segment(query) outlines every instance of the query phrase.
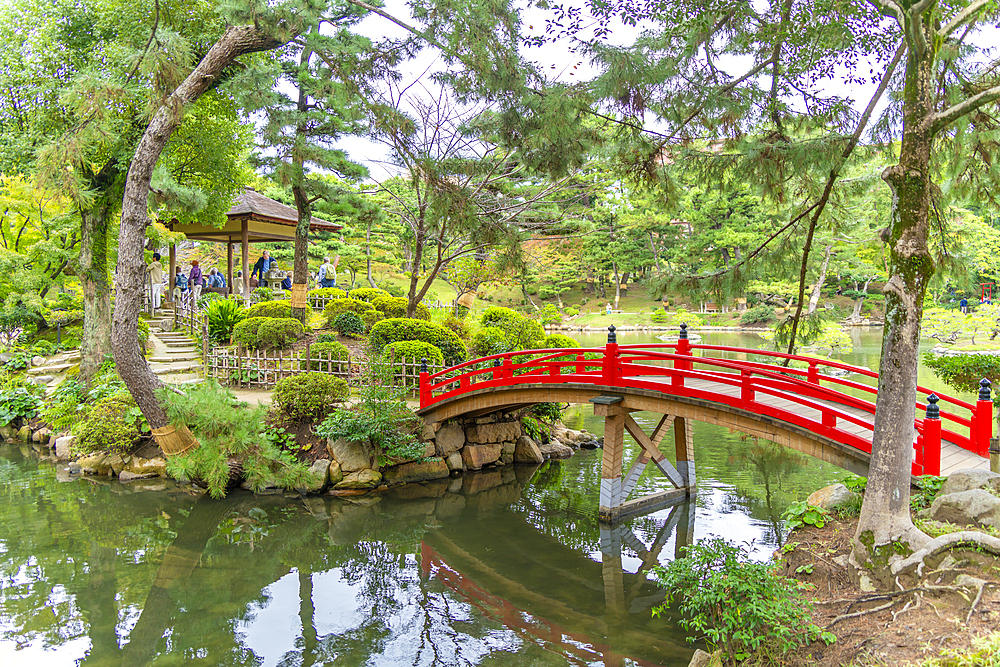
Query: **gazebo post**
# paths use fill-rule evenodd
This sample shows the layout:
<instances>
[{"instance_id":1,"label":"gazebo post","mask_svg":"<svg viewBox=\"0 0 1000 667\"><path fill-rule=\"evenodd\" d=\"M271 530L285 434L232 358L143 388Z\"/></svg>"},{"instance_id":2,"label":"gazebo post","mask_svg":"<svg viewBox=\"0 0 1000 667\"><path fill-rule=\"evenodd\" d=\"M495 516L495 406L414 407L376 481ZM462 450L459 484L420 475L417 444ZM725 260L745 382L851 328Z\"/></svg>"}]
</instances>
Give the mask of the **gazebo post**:
<instances>
[{"instance_id":1,"label":"gazebo post","mask_svg":"<svg viewBox=\"0 0 1000 667\"><path fill-rule=\"evenodd\" d=\"M233 245L232 240L230 237L227 241L227 283L228 293L231 294L234 292L233 285Z\"/></svg>"},{"instance_id":2,"label":"gazebo post","mask_svg":"<svg viewBox=\"0 0 1000 667\"><path fill-rule=\"evenodd\" d=\"M169 246L169 263L168 288L166 301L173 303L173 292L176 282L175 278L176 266L176 244L172 242Z\"/></svg>"},{"instance_id":3,"label":"gazebo post","mask_svg":"<svg viewBox=\"0 0 1000 667\"><path fill-rule=\"evenodd\" d=\"M242 256L241 261L244 285L244 300L249 301L250 290L249 287L249 267L248 263L249 247L249 234L248 221L245 217L241 223L241 246Z\"/></svg>"}]
</instances>

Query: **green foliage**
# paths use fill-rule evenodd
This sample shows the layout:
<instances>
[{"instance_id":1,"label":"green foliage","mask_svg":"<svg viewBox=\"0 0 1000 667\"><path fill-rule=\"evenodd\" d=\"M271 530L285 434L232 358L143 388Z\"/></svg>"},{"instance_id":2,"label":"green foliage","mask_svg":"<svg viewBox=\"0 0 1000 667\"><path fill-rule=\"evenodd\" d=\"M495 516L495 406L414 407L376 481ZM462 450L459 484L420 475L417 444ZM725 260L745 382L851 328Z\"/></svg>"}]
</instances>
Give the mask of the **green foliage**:
<instances>
[{"instance_id":1,"label":"green foliage","mask_svg":"<svg viewBox=\"0 0 1000 667\"><path fill-rule=\"evenodd\" d=\"M405 388L394 386L394 373L390 362L383 355L372 358L360 387L360 400L356 405L335 410L316 430L317 434L325 438L343 439L352 442L370 444L382 457L417 458L423 455L423 447L411 431L417 428L420 419L406 406Z\"/></svg>"},{"instance_id":2,"label":"green foliage","mask_svg":"<svg viewBox=\"0 0 1000 667\"><path fill-rule=\"evenodd\" d=\"M543 349L579 348L580 344L574 339L567 335L556 333L554 333L547 336L540 347Z\"/></svg>"},{"instance_id":3,"label":"green foliage","mask_svg":"<svg viewBox=\"0 0 1000 667\"><path fill-rule=\"evenodd\" d=\"M911 511L915 512L930 507L947 478L942 476L926 475L921 475L912 483L917 489L911 493L910 503Z\"/></svg>"},{"instance_id":4,"label":"green foliage","mask_svg":"<svg viewBox=\"0 0 1000 667\"><path fill-rule=\"evenodd\" d=\"M780 664L780 657L802 645L817 640L832 643L837 638L813 623L810 616L811 605L803 596L800 582L778 575L774 563L754 562L746 548L720 539L698 540L695 545L684 547L684 557L676 559L667 565L653 568L658 584L666 593L666 603L654 609L654 616L674 605L684 616L679 622L684 629L695 633L688 641L705 640L711 650L720 650L725 664L734 665L747 660L758 663Z\"/></svg>"},{"instance_id":5,"label":"green foliage","mask_svg":"<svg viewBox=\"0 0 1000 667\"><path fill-rule=\"evenodd\" d=\"M923 363L932 370L937 377L958 391L967 392L977 392L979 388L979 381L984 378L989 379L995 384L1000 378L1000 355L982 354L939 355L932 352L928 352L923 355Z\"/></svg>"},{"instance_id":6,"label":"green foliage","mask_svg":"<svg viewBox=\"0 0 1000 667\"><path fill-rule=\"evenodd\" d=\"M41 392L33 387L17 386L0 390L0 425L15 424L18 420L27 421L32 419L37 415L42 402Z\"/></svg>"},{"instance_id":7,"label":"green foliage","mask_svg":"<svg viewBox=\"0 0 1000 667\"><path fill-rule=\"evenodd\" d=\"M328 341L330 342L313 343L310 348L310 356L315 359L345 360L349 358L350 354L349 350L342 344L336 341ZM321 361L314 361L310 360L309 370L313 370L313 365L320 367L324 363Z\"/></svg>"},{"instance_id":8,"label":"green foliage","mask_svg":"<svg viewBox=\"0 0 1000 667\"><path fill-rule=\"evenodd\" d=\"M429 366L444 367L444 358L441 350L432 344L421 341L397 341L386 346L383 353L389 360L396 360L394 371L400 370L404 359L410 362L426 359Z\"/></svg>"},{"instance_id":9,"label":"green foliage","mask_svg":"<svg viewBox=\"0 0 1000 667\"><path fill-rule=\"evenodd\" d=\"M150 327L147 321L141 318L137 322L137 334L140 344L140 348L144 350L150 335Z\"/></svg>"},{"instance_id":10,"label":"green foliage","mask_svg":"<svg viewBox=\"0 0 1000 667\"><path fill-rule=\"evenodd\" d=\"M384 315L381 311L375 310L369 310L361 314L360 317L365 326L365 330L370 329L375 323L384 319Z\"/></svg>"},{"instance_id":11,"label":"green foliage","mask_svg":"<svg viewBox=\"0 0 1000 667\"><path fill-rule=\"evenodd\" d=\"M655 310L651 315L651 321L655 324L667 324L671 319L665 311L661 310Z\"/></svg>"},{"instance_id":12,"label":"green foliage","mask_svg":"<svg viewBox=\"0 0 1000 667\"><path fill-rule=\"evenodd\" d=\"M315 344L316 343L338 342L338 337L336 334L324 333L318 335L315 340Z\"/></svg>"},{"instance_id":13,"label":"green foliage","mask_svg":"<svg viewBox=\"0 0 1000 667\"><path fill-rule=\"evenodd\" d=\"M473 335L471 342L471 348L477 356L488 356L513 351L507 334L504 330L494 326L484 326Z\"/></svg>"},{"instance_id":14,"label":"green foliage","mask_svg":"<svg viewBox=\"0 0 1000 667\"><path fill-rule=\"evenodd\" d=\"M257 405L252 407L240 402L213 380L186 389L186 395L181 397L168 389L161 389L157 396L165 406L171 423L188 427L200 442L199 446L182 455L170 457L167 466L170 476L198 480L206 485L213 498L224 497L231 484L240 480L233 478L230 465L231 460L237 464L252 490L259 491L271 485L286 488L296 488L308 481L308 468L277 444L265 433L266 407Z\"/></svg>"},{"instance_id":15,"label":"green foliage","mask_svg":"<svg viewBox=\"0 0 1000 667\"><path fill-rule=\"evenodd\" d=\"M822 508L816 506L810 505L805 501L797 501L792 503L784 513L782 517L786 521L786 526L789 530L793 530L804 525L808 525L820 528L824 527L829 517L829 512Z\"/></svg>"},{"instance_id":16,"label":"green foliage","mask_svg":"<svg viewBox=\"0 0 1000 667\"><path fill-rule=\"evenodd\" d=\"M244 346L251 349L255 349L259 347L259 338L258 331L261 325L270 318L260 317L250 317L246 316L241 321L234 326L232 337L233 342Z\"/></svg>"},{"instance_id":17,"label":"green foliage","mask_svg":"<svg viewBox=\"0 0 1000 667\"><path fill-rule=\"evenodd\" d=\"M313 372L308 372L287 377L278 381L274 390L273 403L284 416L294 421L318 421L323 419L334 409L335 404L345 400L351 395L346 381L328 374Z\"/></svg>"},{"instance_id":18,"label":"green foliage","mask_svg":"<svg viewBox=\"0 0 1000 667\"><path fill-rule=\"evenodd\" d=\"M342 335L353 336L363 336L368 329L361 317L357 314L353 312L346 312L338 314L331 325ZM370 313L376 311L366 311Z\"/></svg>"},{"instance_id":19,"label":"green foliage","mask_svg":"<svg viewBox=\"0 0 1000 667\"><path fill-rule=\"evenodd\" d=\"M324 314L326 318L328 325L332 325L338 316L345 313L352 313L359 316L368 311L374 310L374 307L368 302L350 298L335 299L327 303L324 309Z\"/></svg>"},{"instance_id":20,"label":"green foliage","mask_svg":"<svg viewBox=\"0 0 1000 667\"><path fill-rule=\"evenodd\" d=\"M503 328L512 323L515 323L524 317L512 309L498 306L490 306L484 311L480 317L480 326L495 326Z\"/></svg>"},{"instance_id":21,"label":"green foliage","mask_svg":"<svg viewBox=\"0 0 1000 667\"><path fill-rule=\"evenodd\" d=\"M345 298L347 294L346 290L334 287L328 288L319 288L311 290L307 293L311 297L334 298Z\"/></svg>"},{"instance_id":22,"label":"green foliage","mask_svg":"<svg viewBox=\"0 0 1000 667\"><path fill-rule=\"evenodd\" d=\"M439 324L419 320L403 318L393 318L380 321L370 330L369 341L372 348L378 353L391 343L399 341L417 340L432 344L441 350L447 364L459 363L466 358L467 351L460 338L451 330Z\"/></svg>"},{"instance_id":23,"label":"green foliage","mask_svg":"<svg viewBox=\"0 0 1000 667\"><path fill-rule=\"evenodd\" d=\"M372 306L377 310L383 313L386 318L402 318L407 317L406 312L409 301L403 297L399 297L383 296L371 300ZM429 321L431 320L431 314L429 308L421 303L417 303L414 313L414 318Z\"/></svg>"},{"instance_id":24,"label":"green foliage","mask_svg":"<svg viewBox=\"0 0 1000 667\"><path fill-rule=\"evenodd\" d=\"M766 304L760 304L745 311L741 316L740 323L744 325L763 323L776 319L774 308Z\"/></svg>"},{"instance_id":25,"label":"green foliage","mask_svg":"<svg viewBox=\"0 0 1000 667\"><path fill-rule=\"evenodd\" d=\"M217 292L204 292L199 298L196 303L197 309L202 310L206 309L208 305L216 301L223 300L227 298Z\"/></svg>"},{"instance_id":26,"label":"green foliage","mask_svg":"<svg viewBox=\"0 0 1000 667\"><path fill-rule=\"evenodd\" d=\"M274 318L289 318L291 313L290 301L284 300L279 301L275 300L269 300L256 303L247 308L245 314L245 318L257 318L261 317Z\"/></svg>"},{"instance_id":27,"label":"green foliage","mask_svg":"<svg viewBox=\"0 0 1000 667\"><path fill-rule=\"evenodd\" d=\"M289 347L300 337L304 334L304 328L301 322L293 318L266 318L259 326L257 333L259 341L257 347L284 349Z\"/></svg>"},{"instance_id":28,"label":"green foliage","mask_svg":"<svg viewBox=\"0 0 1000 667\"><path fill-rule=\"evenodd\" d=\"M81 393L82 387L76 379L67 379L58 385L52 394L41 408L41 415L45 422L51 426L54 430L61 431L69 429L80 420L80 413L86 407L80 403L82 399Z\"/></svg>"},{"instance_id":29,"label":"green foliage","mask_svg":"<svg viewBox=\"0 0 1000 667\"><path fill-rule=\"evenodd\" d=\"M514 351L539 348L545 338L545 333L541 324L522 315L508 308L496 306L491 306L484 311L480 319L482 327L495 327L502 330L506 334L508 349L503 351Z\"/></svg>"},{"instance_id":30,"label":"green foliage","mask_svg":"<svg viewBox=\"0 0 1000 667\"><path fill-rule=\"evenodd\" d=\"M122 453L130 451L140 436L141 415L131 395L125 390L99 399L90 409L85 419L72 429L76 437L74 447L83 452L103 451L107 450Z\"/></svg>"},{"instance_id":31,"label":"green foliage","mask_svg":"<svg viewBox=\"0 0 1000 667\"><path fill-rule=\"evenodd\" d=\"M957 310L947 310L939 308L931 308L924 311L922 322L921 335L936 339L942 343L950 344L967 339L975 346L977 337L983 338L988 334L996 332L1000 326L1000 304L982 304L975 307L971 312L964 314Z\"/></svg>"},{"instance_id":32,"label":"green foliage","mask_svg":"<svg viewBox=\"0 0 1000 667\"><path fill-rule=\"evenodd\" d=\"M567 317L573 317L579 314L579 309L572 307L566 307L563 311Z\"/></svg>"},{"instance_id":33,"label":"green foliage","mask_svg":"<svg viewBox=\"0 0 1000 667\"><path fill-rule=\"evenodd\" d=\"M252 304L256 304L273 301L273 291L269 288L261 286L252 290L250 294L250 300Z\"/></svg>"},{"instance_id":34,"label":"green foliage","mask_svg":"<svg viewBox=\"0 0 1000 667\"><path fill-rule=\"evenodd\" d=\"M540 320L542 325L553 324L558 324L562 322L562 315L558 310L554 304L544 304L540 314Z\"/></svg>"},{"instance_id":35,"label":"green foliage","mask_svg":"<svg viewBox=\"0 0 1000 667\"><path fill-rule=\"evenodd\" d=\"M213 341L219 343L227 343L231 340L235 326L241 322L246 316L246 310L237 301L228 299L221 299L210 302L206 309L209 337Z\"/></svg>"},{"instance_id":36,"label":"green foliage","mask_svg":"<svg viewBox=\"0 0 1000 667\"><path fill-rule=\"evenodd\" d=\"M562 413L566 406L560 403L545 402L535 404L529 408L529 414L547 423L551 424L562 418Z\"/></svg>"},{"instance_id":37,"label":"green foliage","mask_svg":"<svg viewBox=\"0 0 1000 667\"><path fill-rule=\"evenodd\" d=\"M457 334L463 340L468 338L469 334L469 329L468 324L465 318L450 314L440 323Z\"/></svg>"},{"instance_id":38,"label":"green foliage","mask_svg":"<svg viewBox=\"0 0 1000 667\"><path fill-rule=\"evenodd\" d=\"M862 494L864 493L867 485L867 477L853 474L849 474L848 476L844 477L841 481L848 489L857 493Z\"/></svg>"},{"instance_id":39,"label":"green foliage","mask_svg":"<svg viewBox=\"0 0 1000 667\"><path fill-rule=\"evenodd\" d=\"M377 298L383 297L402 296L402 294L394 295L383 289L377 288L359 288L350 291L350 298L371 303Z\"/></svg>"}]
</instances>

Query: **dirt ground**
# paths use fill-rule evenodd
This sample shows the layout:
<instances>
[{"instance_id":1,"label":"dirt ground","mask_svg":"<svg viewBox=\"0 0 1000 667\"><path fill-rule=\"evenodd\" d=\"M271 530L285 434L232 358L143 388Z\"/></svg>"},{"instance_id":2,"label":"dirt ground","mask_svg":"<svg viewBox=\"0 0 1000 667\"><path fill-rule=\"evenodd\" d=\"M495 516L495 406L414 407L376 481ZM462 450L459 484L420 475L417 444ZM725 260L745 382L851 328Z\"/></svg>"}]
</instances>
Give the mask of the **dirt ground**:
<instances>
[{"instance_id":1,"label":"dirt ground","mask_svg":"<svg viewBox=\"0 0 1000 667\"><path fill-rule=\"evenodd\" d=\"M802 647L787 663L796 667L811 665L856 666L881 665L899 667L939 656L944 649L962 651L970 648L973 638L1000 629L1000 590L988 587L970 617L975 592L967 599L955 592L924 590L909 594L889 595L862 594L850 580L844 559L849 553L858 520L854 518L845 521L831 520L823 529L807 526L791 532L784 548L775 555L784 562L783 574L815 586L809 595L817 600L814 610L814 623L835 633L839 640L828 647L820 643ZM997 579L996 561L982 562L982 555L969 552L951 552L967 574L989 580ZM880 611L873 610L882 606L888 607ZM869 612L846 618L859 612ZM931 581L929 588L938 582Z\"/></svg>"}]
</instances>

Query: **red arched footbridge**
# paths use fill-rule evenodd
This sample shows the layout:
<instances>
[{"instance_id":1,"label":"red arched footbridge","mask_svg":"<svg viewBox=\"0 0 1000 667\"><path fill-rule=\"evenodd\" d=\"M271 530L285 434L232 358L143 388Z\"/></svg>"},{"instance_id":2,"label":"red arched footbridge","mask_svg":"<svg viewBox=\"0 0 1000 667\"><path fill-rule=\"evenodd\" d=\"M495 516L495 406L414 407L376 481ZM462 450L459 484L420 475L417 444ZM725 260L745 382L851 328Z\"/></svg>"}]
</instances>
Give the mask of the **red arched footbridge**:
<instances>
[{"instance_id":1,"label":"red arched footbridge","mask_svg":"<svg viewBox=\"0 0 1000 667\"><path fill-rule=\"evenodd\" d=\"M755 349L690 343L683 324L678 341L660 344L618 345L613 325L606 347L519 351L480 358L431 374L423 371L420 378L420 414L429 424L460 416L473 416L514 409L542 402L594 403L595 414L606 417L600 512L602 518L613 519L673 496L694 491L695 467L689 420L709 422L777 442L851 470L865 473L871 453L876 387L850 379L851 374L875 379L879 376L871 370L839 362ZM989 381L983 380L977 402L970 403L917 386L918 395L927 396L926 402L918 402L914 427L912 475L943 474L962 467L986 466L992 432L992 406ZM631 501L626 501L645 466L654 463L672 483L674 489ZM623 436L627 431L641 447L640 454L627 472L623 472ZM630 415L636 411L651 411L663 416L651 434L646 434ZM671 463L660 450L661 440L672 429L676 455Z\"/></svg>"}]
</instances>

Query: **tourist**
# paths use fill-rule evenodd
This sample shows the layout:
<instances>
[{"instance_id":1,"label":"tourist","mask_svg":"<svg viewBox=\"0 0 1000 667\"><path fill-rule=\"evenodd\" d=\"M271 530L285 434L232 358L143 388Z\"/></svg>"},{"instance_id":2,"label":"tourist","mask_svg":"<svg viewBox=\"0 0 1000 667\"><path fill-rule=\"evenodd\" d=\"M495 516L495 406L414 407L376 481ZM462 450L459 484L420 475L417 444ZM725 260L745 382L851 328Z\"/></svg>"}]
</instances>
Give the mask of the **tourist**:
<instances>
[{"instance_id":1,"label":"tourist","mask_svg":"<svg viewBox=\"0 0 1000 667\"><path fill-rule=\"evenodd\" d=\"M337 285L337 277L335 265L330 265L330 257L324 257L323 263L319 269L317 276L317 279L321 287L325 288L334 287ZM337 258L339 261L339 256Z\"/></svg>"},{"instance_id":2,"label":"tourist","mask_svg":"<svg viewBox=\"0 0 1000 667\"><path fill-rule=\"evenodd\" d=\"M966 314L968 313L968 302L967 298L963 296L959 304L961 313Z\"/></svg>"},{"instance_id":3,"label":"tourist","mask_svg":"<svg viewBox=\"0 0 1000 667\"><path fill-rule=\"evenodd\" d=\"M242 270L238 270L236 276L234 280L234 293L240 296L245 296L245 289Z\"/></svg>"},{"instance_id":4,"label":"tourist","mask_svg":"<svg viewBox=\"0 0 1000 667\"><path fill-rule=\"evenodd\" d=\"M191 268L188 275L188 281L192 294L192 298L196 303L200 296L202 288L204 284L204 280L198 260L192 260L191 264Z\"/></svg>"},{"instance_id":5,"label":"tourist","mask_svg":"<svg viewBox=\"0 0 1000 667\"><path fill-rule=\"evenodd\" d=\"M160 260L160 253L153 253L153 261L149 264L148 269L150 284L150 288L151 300L153 309L160 309L163 281L163 269Z\"/></svg>"},{"instance_id":6,"label":"tourist","mask_svg":"<svg viewBox=\"0 0 1000 667\"><path fill-rule=\"evenodd\" d=\"M612 311L612 306L610 302L609 301L606 305L606 313L607 315L611 315Z\"/></svg>"},{"instance_id":7,"label":"tourist","mask_svg":"<svg viewBox=\"0 0 1000 667\"><path fill-rule=\"evenodd\" d=\"M270 254L268 250L264 250L261 258L257 260L251 272L251 278L258 277L261 283L264 281L266 274L271 268L275 268L275 260L271 259Z\"/></svg>"},{"instance_id":8,"label":"tourist","mask_svg":"<svg viewBox=\"0 0 1000 667\"><path fill-rule=\"evenodd\" d=\"M292 286L292 272L289 272L284 278L281 283L281 288L286 290L290 290Z\"/></svg>"}]
</instances>

